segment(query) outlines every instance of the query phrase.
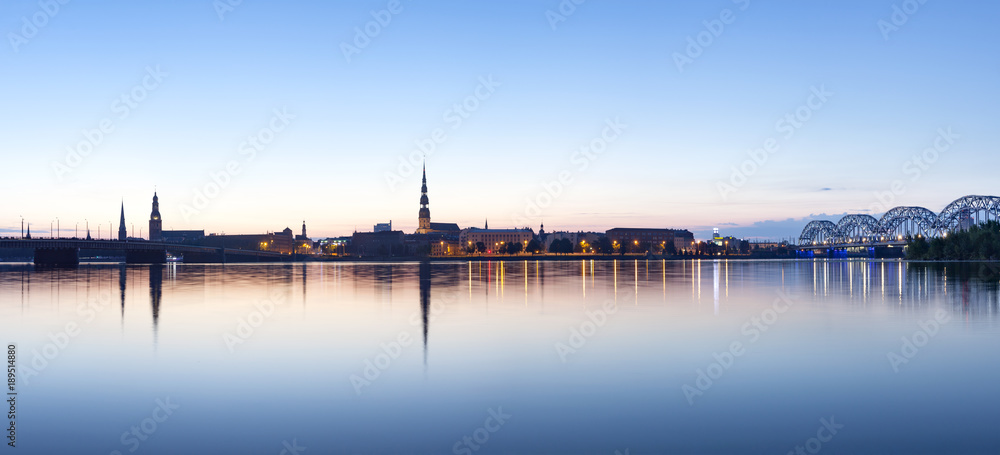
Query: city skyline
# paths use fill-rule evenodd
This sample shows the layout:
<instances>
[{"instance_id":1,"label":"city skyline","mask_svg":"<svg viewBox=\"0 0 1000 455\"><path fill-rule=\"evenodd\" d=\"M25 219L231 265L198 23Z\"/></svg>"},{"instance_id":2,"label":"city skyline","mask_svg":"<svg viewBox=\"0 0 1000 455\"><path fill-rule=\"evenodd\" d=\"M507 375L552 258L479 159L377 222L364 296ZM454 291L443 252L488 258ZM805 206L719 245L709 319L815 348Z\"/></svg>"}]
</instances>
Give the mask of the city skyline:
<instances>
[{"instance_id":1,"label":"city skyline","mask_svg":"<svg viewBox=\"0 0 1000 455\"><path fill-rule=\"evenodd\" d=\"M19 195L0 209L0 231L19 232L21 215L40 233L58 216L63 234L76 223L115 221L123 199L128 223L144 225L154 187L162 199L163 228L235 233L278 229L306 218L316 238L343 235L391 220L401 231L415 232L420 160L427 155L433 217L463 226L536 227L543 222L552 230L598 230L631 226L688 228L701 238L714 227L740 237L793 238L808 221L908 204L938 209L964 194L995 194L989 172L1000 140L988 121L997 115L997 58L984 51L997 37L988 22L997 5L924 3L896 27L893 5L853 2L850 15L836 6L729 1L695 5L604 4L589 1L560 12L560 2L469 5L455 2L424 5L375 1L357 4L240 5L217 11L210 1L120 8L110 13L62 3L30 37L22 17L32 20L42 7L30 1L4 5L6 99L18 108L4 113L7 170L0 191ZM776 150L741 183L732 175L770 141ZM202 209L188 210L213 182L227 183ZM67 154L88 141L93 150L75 166ZM688 37L710 36L709 45L691 47ZM602 154L579 150L604 140Z\"/></svg>"}]
</instances>

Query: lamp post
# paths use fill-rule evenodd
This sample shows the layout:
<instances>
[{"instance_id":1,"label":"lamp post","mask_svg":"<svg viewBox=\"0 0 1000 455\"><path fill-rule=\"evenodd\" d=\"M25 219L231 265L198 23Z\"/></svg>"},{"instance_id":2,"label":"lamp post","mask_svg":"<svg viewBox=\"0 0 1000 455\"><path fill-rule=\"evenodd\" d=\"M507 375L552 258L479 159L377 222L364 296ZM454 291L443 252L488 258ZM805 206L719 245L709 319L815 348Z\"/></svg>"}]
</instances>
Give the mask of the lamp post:
<instances>
[{"instance_id":1,"label":"lamp post","mask_svg":"<svg viewBox=\"0 0 1000 455\"><path fill-rule=\"evenodd\" d=\"M60 230L60 221L58 217L57 216L56 221L57 237L61 237Z\"/></svg>"},{"instance_id":2,"label":"lamp post","mask_svg":"<svg viewBox=\"0 0 1000 455\"><path fill-rule=\"evenodd\" d=\"M24 236L24 220L23 215L20 215L21 219L21 237L23 240Z\"/></svg>"},{"instance_id":3,"label":"lamp post","mask_svg":"<svg viewBox=\"0 0 1000 455\"><path fill-rule=\"evenodd\" d=\"M78 222L76 222L75 225L74 238L79 238L78 233Z\"/></svg>"},{"instance_id":4,"label":"lamp post","mask_svg":"<svg viewBox=\"0 0 1000 455\"><path fill-rule=\"evenodd\" d=\"M50 235L50 239L55 237L53 235L53 228L54 222L52 221L50 221L50 229L49 233Z\"/></svg>"}]
</instances>

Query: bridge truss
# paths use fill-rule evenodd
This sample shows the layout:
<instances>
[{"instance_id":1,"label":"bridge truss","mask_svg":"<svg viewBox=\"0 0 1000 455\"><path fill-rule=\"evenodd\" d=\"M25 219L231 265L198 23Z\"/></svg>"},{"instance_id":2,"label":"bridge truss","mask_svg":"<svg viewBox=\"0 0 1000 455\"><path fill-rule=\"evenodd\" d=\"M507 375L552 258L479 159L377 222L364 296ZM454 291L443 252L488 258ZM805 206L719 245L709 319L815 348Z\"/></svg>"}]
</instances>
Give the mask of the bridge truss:
<instances>
[{"instance_id":1,"label":"bridge truss","mask_svg":"<svg viewBox=\"0 0 1000 455\"><path fill-rule=\"evenodd\" d=\"M970 195L955 200L938 213L933 212L925 208L908 206L896 207L888 211L879 218L863 214L852 214L844 216L835 225L832 221L818 220L809 222L802 231L799 240L799 246L822 245L850 245L900 242L912 237L921 236L930 238L944 236L948 233L967 229L972 226L991 220L1000 220L1000 196L980 196Z\"/></svg>"}]
</instances>

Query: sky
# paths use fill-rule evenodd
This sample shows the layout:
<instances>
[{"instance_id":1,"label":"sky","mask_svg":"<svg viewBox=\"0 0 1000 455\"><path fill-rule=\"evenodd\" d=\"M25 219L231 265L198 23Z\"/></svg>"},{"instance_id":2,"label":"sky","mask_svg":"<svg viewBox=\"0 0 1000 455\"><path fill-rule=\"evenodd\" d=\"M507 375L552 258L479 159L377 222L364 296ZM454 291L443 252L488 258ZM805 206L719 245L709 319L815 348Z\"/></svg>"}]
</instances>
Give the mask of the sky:
<instances>
[{"instance_id":1,"label":"sky","mask_svg":"<svg viewBox=\"0 0 1000 455\"><path fill-rule=\"evenodd\" d=\"M412 233L417 227L421 161L426 159L431 221L500 228L545 225L546 231L647 227L688 228L702 239L716 226L726 235L759 238L795 238L809 219L836 219L846 213L879 214L902 204L938 210L966 194L995 195L1000 133L997 128L1000 30L994 24L1000 4L969 1L878 0L826 2L735 0L690 1L518 0L499 2L381 0L352 2L221 0L61 2L54 0L11 0L0 4L0 148L0 232L19 232L22 218L41 234L58 218L62 236L79 226L117 225L122 202L130 235L146 235L153 191L158 193L164 229L194 229L233 234L298 229L304 219L314 239L370 230L375 223L393 221L393 227Z\"/></svg>"}]
</instances>

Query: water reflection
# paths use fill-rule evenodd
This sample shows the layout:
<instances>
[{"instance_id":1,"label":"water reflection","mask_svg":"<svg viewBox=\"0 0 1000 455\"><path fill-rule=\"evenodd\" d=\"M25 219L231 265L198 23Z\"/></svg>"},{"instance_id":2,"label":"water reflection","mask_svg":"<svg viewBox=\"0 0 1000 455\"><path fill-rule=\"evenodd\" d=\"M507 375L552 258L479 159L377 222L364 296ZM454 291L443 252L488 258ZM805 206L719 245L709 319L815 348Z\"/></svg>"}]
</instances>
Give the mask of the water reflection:
<instances>
[{"instance_id":1,"label":"water reflection","mask_svg":"<svg viewBox=\"0 0 1000 455\"><path fill-rule=\"evenodd\" d=\"M454 442L482 422L481 413L500 404L515 416L481 453L528 453L539 442L571 452L611 453L627 444L640 452L739 452L739 447L711 445L703 451L704 428L729 428L726 438L783 454L802 437L803 421L835 413L851 422L839 444L858 437L856 449L887 434L911 442L898 450L912 452L928 437L946 437L957 450L976 438L963 433L995 421L995 370L988 361L996 345L1000 266L993 264L926 264L891 261L574 260L545 262L519 259L513 261L389 263L85 265L69 270L37 270L29 265L0 265L0 331L21 344L25 353L40 349L68 321L82 322L84 333L54 359L31 391L36 420L24 426L83 435L73 442L97 453L121 448L117 439L157 396L174 395L185 407L141 448L147 453L197 453L174 434L196 435L198 441L234 440L246 452L293 435L316 452L398 452L447 453ZM802 301L786 314L691 408L678 390L734 340L744 340L740 326L767 308L780 288ZM885 363L885 355L940 307L959 317L898 376ZM400 332L411 336L412 347L400 351L358 397L346 378L360 373ZM606 302L617 302L614 314L563 364L551 346L566 341ZM104 299L111 309L86 326L75 312L79 303ZM220 339L243 321L253 322L253 331L231 353ZM260 298L278 293L287 299L269 316L253 319ZM25 432L35 447L54 453L67 448ZM945 430L933 426L942 411L951 424ZM429 358L431 324L434 328L435 358ZM377 438L387 427L395 430L392 438ZM884 452L894 446L880 445L871 451Z\"/></svg>"},{"instance_id":2,"label":"water reflection","mask_svg":"<svg viewBox=\"0 0 1000 455\"><path fill-rule=\"evenodd\" d=\"M422 261L419 265L419 300L421 312L423 340L423 361L426 368L427 362L428 337L429 323L428 319L430 310L431 283L432 279L431 274L431 264L427 261Z\"/></svg>"},{"instance_id":3,"label":"water reflection","mask_svg":"<svg viewBox=\"0 0 1000 455\"><path fill-rule=\"evenodd\" d=\"M153 329L153 335L154 349L158 344L158 334L159 312L162 298L163 270L164 266L160 264L151 264L148 269L149 277L149 287ZM122 287L122 293L124 296L124 284Z\"/></svg>"},{"instance_id":4,"label":"water reflection","mask_svg":"<svg viewBox=\"0 0 1000 455\"><path fill-rule=\"evenodd\" d=\"M298 299L305 305L312 287L343 286L345 275L354 288L373 282L376 300L392 308L396 281L414 276L418 284L417 301L425 323L432 297L432 287L464 287L470 300L479 291L485 305L506 301L508 288L516 286L518 299L523 303L545 304L546 280L560 280L576 274L575 294L585 300L594 292L604 288L617 297L620 293L621 271L632 276L627 291L634 294L633 302L649 304L650 300L638 298L655 282L661 302L676 297L678 286L690 286L692 302L699 303L703 286L712 286L713 314L723 313L735 278L739 287L765 283L776 286L804 288L819 301L836 300L862 306L879 303L911 308L924 306L935 299L944 298L958 307L993 315L1000 289L1000 265L992 263L911 263L896 261L833 260L768 262L687 260L683 261L585 261L576 262L548 262L540 261L388 264L204 265L164 265L86 264L74 270L61 269L35 270L31 265L7 265L0 267L0 289L8 303L13 294L20 307L30 308L33 297L48 293L54 306L62 305L67 289L85 286L85 298L106 290L112 270L117 277L119 318L125 320L130 280L145 278L148 282L150 313L154 329L159 325L159 313L163 300L166 273L168 287L184 289L245 284L258 276L271 287L277 279L289 285L298 280ZM701 271L709 267L710 281L704 282ZM428 328L425 324L424 337L426 342Z\"/></svg>"}]
</instances>

